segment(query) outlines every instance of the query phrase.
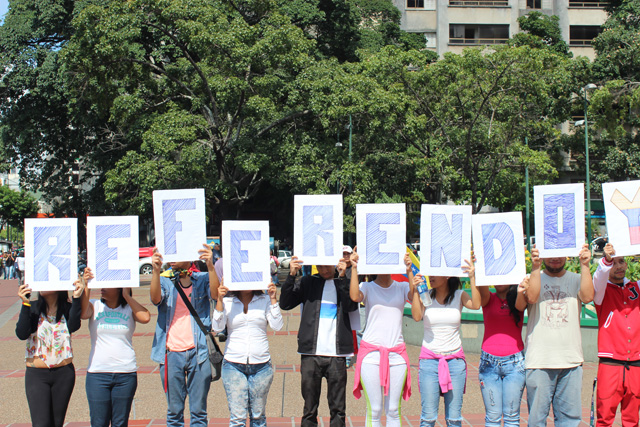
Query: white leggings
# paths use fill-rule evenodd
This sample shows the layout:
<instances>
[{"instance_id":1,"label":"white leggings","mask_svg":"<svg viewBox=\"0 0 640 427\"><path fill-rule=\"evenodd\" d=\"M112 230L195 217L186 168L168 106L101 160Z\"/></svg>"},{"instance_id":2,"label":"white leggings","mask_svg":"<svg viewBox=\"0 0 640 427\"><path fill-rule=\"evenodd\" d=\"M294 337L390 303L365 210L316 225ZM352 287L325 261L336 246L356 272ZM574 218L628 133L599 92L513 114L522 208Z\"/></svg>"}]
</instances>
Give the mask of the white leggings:
<instances>
[{"instance_id":1,"label":"white leggings","mask_svg":"<svg viewBox=\"0 0 640 427\"><path fill-rule=\"evenodd\" d=\"M384 396L384 391L381 385L379 366L378 364L372 364L362 363L361 368L361 382L366 400L367 405L366 422L366 427L377 427L381 426L381 419L384 401L384 411L387 417L387 427L397 427L401 426L400 411L400 402L406 378L407 367L406 364L390 366L390 370L389 391L388 396Z\"/></svg>"}]
</instances>

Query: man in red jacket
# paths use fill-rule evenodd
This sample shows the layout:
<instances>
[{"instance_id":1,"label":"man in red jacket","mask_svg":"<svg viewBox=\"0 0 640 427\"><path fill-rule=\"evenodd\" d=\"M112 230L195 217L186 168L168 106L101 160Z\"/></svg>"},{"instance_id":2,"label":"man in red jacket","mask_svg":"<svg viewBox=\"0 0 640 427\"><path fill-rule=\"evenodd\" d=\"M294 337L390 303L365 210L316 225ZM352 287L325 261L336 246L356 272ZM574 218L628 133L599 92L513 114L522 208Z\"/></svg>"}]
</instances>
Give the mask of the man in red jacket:
<instances>
[{"instance_id":1,"label":"man in red jacket","mask_svg":"<svg viewBox=\"0 0 640 427\"><path fill-rule=\"evenodd\" d=\"M640 403L640 289L637 282L633 282L626 278L627 263L623 257L615 257L615 250L610 243L604 247L604 256L600 261L593 278L595 292L594 301L597 313L599 326L598 341L598 356L600 360L597 376L597 427L612 426L618 406L621 404L622 427L638 426Z\"/></svg>"}]
</instances>

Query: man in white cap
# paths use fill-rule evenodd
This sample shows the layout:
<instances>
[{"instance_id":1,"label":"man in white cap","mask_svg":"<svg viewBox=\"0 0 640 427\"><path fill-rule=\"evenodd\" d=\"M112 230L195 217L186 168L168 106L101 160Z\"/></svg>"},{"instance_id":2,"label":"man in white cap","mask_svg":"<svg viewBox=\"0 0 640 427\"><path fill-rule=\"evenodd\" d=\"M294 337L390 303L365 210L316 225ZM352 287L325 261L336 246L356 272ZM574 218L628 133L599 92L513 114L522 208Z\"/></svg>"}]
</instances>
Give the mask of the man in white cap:
<instances>
[{"instance_id":1,"label":"man in white cap","mask_svg":"<svg viewBox=\"0 0 640 427\"><path fill-rule=\"evenodd\" d=\"M341 261L344 261L347 267L345 271L345 275L348 281L349 279L350 282L351 276L352 265L351 262L351 254L353 251L350 245L344 245L342 249L343 259L342 257ZM336 271L337 273L337 268Z\"/></svg>"}]
</instances>

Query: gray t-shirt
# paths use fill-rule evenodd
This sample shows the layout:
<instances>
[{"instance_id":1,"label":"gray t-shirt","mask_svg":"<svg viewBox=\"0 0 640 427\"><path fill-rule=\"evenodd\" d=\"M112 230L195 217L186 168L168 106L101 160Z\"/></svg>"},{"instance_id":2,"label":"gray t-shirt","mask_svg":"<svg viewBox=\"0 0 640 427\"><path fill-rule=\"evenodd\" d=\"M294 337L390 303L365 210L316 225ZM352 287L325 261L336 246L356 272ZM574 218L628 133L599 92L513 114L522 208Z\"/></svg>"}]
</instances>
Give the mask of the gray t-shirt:
<instances>
[{"instance_id":1,"label":"gray t-shirt","mask_svg":"<svg viewBox=\"0 0 640 427\"><path fill-rule=\"evenodd\" d=\"M525 364L527 369L563 369L572 368L580 365L584 362L581 342L580 319L580 311L581 303L578 297L580 287L581 275L567 271L562 277L550 277L542 271L541 276L541 288L538 303L528 305L528 319L525 349Z\"/></svg>"}]
</instances>

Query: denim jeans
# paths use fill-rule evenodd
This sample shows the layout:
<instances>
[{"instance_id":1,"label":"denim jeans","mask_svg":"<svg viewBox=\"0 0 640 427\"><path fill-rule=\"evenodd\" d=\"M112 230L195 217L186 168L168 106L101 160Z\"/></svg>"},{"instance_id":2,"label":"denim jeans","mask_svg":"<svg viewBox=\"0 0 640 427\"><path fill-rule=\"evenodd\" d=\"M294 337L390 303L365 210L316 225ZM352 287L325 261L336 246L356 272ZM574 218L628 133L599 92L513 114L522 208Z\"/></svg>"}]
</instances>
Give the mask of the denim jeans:
<instances>
[{"instance_id":1,"label":"denim jeans","mask_svg":"<svg viewBox=\"0 0 640 427\"><path fill-rule=\"evenodd\" d=\"M211 367L208 359L198 365L197 358L197 352L196 348L181 352L167 352L168 376L168 384L166 396L168 404L166 426L184 426L184 418L185 398L189 395L190 426L207 426L207 398L211 382ZM164 390L165 372L165 365L161 364L160 371L162 384Z\"/></svg>"},{"instance_id":2,"label":"denim jeans","mask_svg":"<svg viewBox=\"0 0 640 427\"><path fill-rule=\"evenodd\" d=\"M255 364L243 364L230 362L225 359L222 365L222 379L228 402L230 416L229 427L245 426L247 417L249 414L251 427L266 427L266 400L274 375L274 371L270 362Z\"/></svg>"},{"instance_id":3,"label":"denim jeans","mask_svg":"<svg viewBox=\"0 0 640 427\"><path fill-rule=\"evenodd\" d=\"M438 365L439 363L437 359L420 359L419 366L419 381L422 407L421 414L420 427L433 427L437 422L440 393L440 388L438 372ZM449 368L453 389L444 394L445 417L447 426L453 426L457 427L461 426L462 420L461 410L466 379L466 362L462 359L452 359L447 361Z\"/></svg>"},{"instance_id":4,"label":"denim jeans","mask_svg":"<svg viewBox=\"0 0 640 427\"><path fill-rule=\"evenodd\" d=\"M502 357L494 356L482 351L479 368L480 387L486 411L485 422L486 427L500 427L503 416L505 427L510 426L519 427L521 400L525 384L525 373L524 356L522 352Z\"/></svg>"},{"instance_id":5,"label":"denim jeans","mask_svg":"<svg viewBox=\"0 0 640 427\"><path fill-rule=\"evenodd\" d=\"M550 407L553 404L554 423L556 427L576 427L580 424L582 410L581 399L582 377L582 366L564 369L527 369L526 376L527 398L529 413L528 427L546 426Z\"/></svg>"},{"instance_id":6,"label":"denim jeans","mask_svg":"<svg viewBox=\"0 0 640 427\"><path fill-rule=\"evenodd\" d=\"M128 424L129 416L133 400L137 387L137 373L87 373L86 380L86 393L90 411L91 427L107 427L110 425L114 427L122 426L126 427Z\"/></svg>"}]
</instances>

